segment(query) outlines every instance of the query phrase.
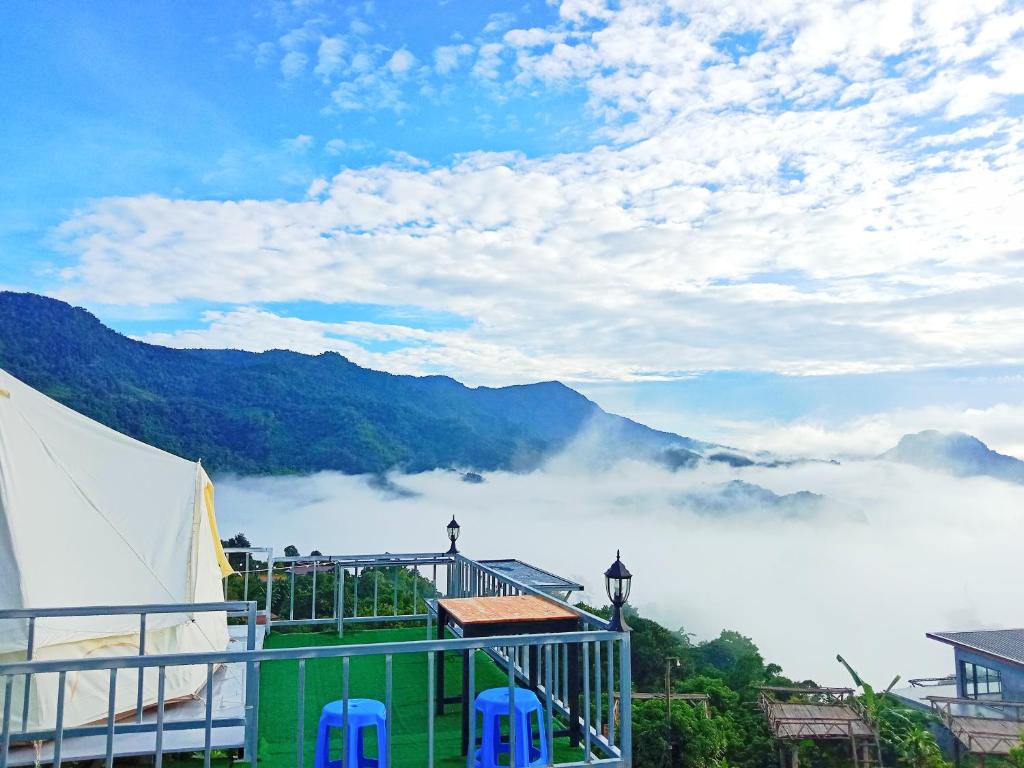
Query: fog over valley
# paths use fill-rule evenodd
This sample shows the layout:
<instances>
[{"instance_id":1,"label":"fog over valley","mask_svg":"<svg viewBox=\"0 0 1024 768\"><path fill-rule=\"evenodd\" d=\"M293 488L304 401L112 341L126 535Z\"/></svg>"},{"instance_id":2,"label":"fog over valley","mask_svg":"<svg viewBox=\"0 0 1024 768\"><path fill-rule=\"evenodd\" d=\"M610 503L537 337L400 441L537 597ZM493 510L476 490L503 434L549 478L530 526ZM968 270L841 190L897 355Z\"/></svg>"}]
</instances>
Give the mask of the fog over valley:
<instances>
[{"instance_id":1,"label":"fog over valley","mask_svg":"<svg viewBox=\"0 0 1024 768\"><path fill-rule=\"evenodd\" d=\"M530 474L488 473L483 483L466 483L459 472L439 471L374 479L326 472L302 477L220 478L216 489L222 535L244 530L254 545L297 546L304 555L314 549L329 553L421 551L446 547L444 525L454 513L463 527L459 548L473 558L517 557L576 580L587 587L577 599L604 604L602 573L618 549L634 574L631 602L642 614L706 640L729 628L752 637L767 660L781 664L789 677L845 686L850 680L834 657L841 652L870 682L886 685L896 673L908 678L952 673L950 649L924 637L926 631L1018 626L1024 621L1015 594L1019 582L1024 486L986 477L963 477L883 460L820 462L739 468L713 462L675 471L643 460L595 461L591 447L577 445Z\"/></svg>"}]
</instances>

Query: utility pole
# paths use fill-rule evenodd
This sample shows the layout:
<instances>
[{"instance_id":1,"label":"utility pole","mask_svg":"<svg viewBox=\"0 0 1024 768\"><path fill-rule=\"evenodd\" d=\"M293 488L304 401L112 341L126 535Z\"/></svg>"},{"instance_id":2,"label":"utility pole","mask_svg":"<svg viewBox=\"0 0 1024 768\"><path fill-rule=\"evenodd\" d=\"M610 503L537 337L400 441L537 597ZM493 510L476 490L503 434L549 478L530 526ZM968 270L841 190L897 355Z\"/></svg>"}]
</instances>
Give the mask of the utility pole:
<instances>
[{"instance_id":1,"label":"utility pole","mask_svg":"<svg viewBox=\"0 0 1024 768\"><path fill-rule=\"evenodd\" d=\"M665 684L666 706L666 741L668 745L668 749L669 765L672 765L673 752L671 726L671 711L672 695L671 676L673 667L677 668L681 666L681 662L679 657L667 657L665 660Z\"/></svg>"}]
</instances>

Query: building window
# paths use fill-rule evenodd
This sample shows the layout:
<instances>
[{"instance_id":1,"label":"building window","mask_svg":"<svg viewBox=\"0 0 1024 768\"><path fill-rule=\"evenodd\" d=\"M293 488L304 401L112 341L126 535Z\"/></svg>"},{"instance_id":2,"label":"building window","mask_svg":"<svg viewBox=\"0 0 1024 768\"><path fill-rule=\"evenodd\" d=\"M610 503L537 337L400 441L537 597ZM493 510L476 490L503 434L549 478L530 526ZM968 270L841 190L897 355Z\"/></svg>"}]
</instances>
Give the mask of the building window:
<instances>
[{"instance_id":1,"label":"building window","mask_svg":"<svg viewBox=\"0 0 1024 768\"><path fill-rule=\"evenodd\" d=\"M981 699L1002 699L1002 694L1001 676L999 671L969 662L961 662L964 696L968 698Z\"/></svg>"}]
</instances>

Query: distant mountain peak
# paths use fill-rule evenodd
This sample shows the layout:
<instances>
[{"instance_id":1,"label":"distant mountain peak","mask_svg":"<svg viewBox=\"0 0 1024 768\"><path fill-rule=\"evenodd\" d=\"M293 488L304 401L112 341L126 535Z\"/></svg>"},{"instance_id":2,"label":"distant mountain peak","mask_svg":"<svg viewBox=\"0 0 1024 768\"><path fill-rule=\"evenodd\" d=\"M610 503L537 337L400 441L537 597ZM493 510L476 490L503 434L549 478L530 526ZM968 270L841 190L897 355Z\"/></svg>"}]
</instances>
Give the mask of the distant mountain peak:
<instances>
[{"instance_id":1,"label":"distant mountain peak","mask_svg":"<svg viewBox=\"0 0 1024 768\"><path fill-rule=\"evenodd\" d=\"M992 450L978 438L962 432L946 432L931 429L904 435L896 446L878 457L884 460L899 462L963 477L976 476L988 476L1011 482L1024 484L1024 461Z\"/></svg>"}]
</instances>

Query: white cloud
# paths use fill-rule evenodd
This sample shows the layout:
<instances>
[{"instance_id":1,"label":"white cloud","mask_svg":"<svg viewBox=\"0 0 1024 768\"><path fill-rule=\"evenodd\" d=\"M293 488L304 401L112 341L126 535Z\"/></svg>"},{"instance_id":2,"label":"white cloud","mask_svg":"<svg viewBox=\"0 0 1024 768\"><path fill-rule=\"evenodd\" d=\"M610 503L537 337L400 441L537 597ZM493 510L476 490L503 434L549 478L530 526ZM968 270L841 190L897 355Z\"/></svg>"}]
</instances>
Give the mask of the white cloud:
<instances>
[{"instance_id":1,"label":"white cloud","mask_svg":"<svg viewBox=\"0 0 1024 768\"><path fill-rule=\"evenodd\" d=\"M457 69L461 64L462 60L473 52L473 46L466 44L454 45L440 46L434 50L434 67L436 72L441 75L446 75Z\"/></svg>"},{"instance_id":2,"label":"white cloud","mask_svg":"<svg viewBox=\"0 0 1024 768\"><path fill-rule=\"evenodd\" d=\"M310 183L306 193L307 198L316 198L321 196L329 187L327 180L322 178L316 178Z\"/></svg>"},{"instance_id":3,"label":"white cloud","mask_svg":"<svg viewBox=\"0 0 1024 768\"><path fill-rule=\"evenodd\" d=\"M308 58L305 54L298 51L290 51L282 58L281 65L281 72L285 78L290 79L297 77L304 72L308 62Z\"/></svg>"},{"instance_id":4,"label":"white cloud","mask_svg":"<svg viewBox=\"0 0 1024 768\"><path fill-rule=\"evenodd\" d=\"M369 35L373 30L373 28L363 20L356 18L351 21L349 26L351 31L355 34L360 35Z\"/></svg>"},{"instance_id":5,"label":"white cloud","mask_svg":"<svg viewBox=\"0 0 1024 768\"><path fill-rule=\"evenodd\" d=\"M255 543L280 548L293 543L303 551L419 551L444 537L441 527L454 511L463 527L460 545L471 557L519 557L583 583L588 598L603 601L602 573L618 547L634 576L630 600L646 615L707 640L727 627L751 636L769 661L780 663L793 678L812 677L823 684L850 685L849 677L834 657L842 652L868 680L885 684L898 672L904 679L952 672L952 650L924 637L926 631L1019 625L1019 548L1024 488L985 478L959 479L880 461L737 471L722 468L674 473L631 462L594 473L567 459L528 475L491 473L483 484L464 484L456 473L436 472L392 478L419 496L397 500L371 488L364 478L325 473L303 478L255 478L218 481L218 512L223 530L244 530ZM864 521L824 516L810 520L782 520L770 510L726 517L698 515L678 503L679 495L736 477L782 494L809 489L861 510ZM787 600L816 608L780 618L777 581L760 576L785 573ZM543 530L545 535L517 538L519 549L508 549L508 519L527 530ZM966 553L985 552L985 570L949 567ZM885 642L879 642L878 620L884 618Z\"/></svg>"},{"instance_id":6,"label":"white cloud","mask_svg":"<svg viewBox=\"0 0 1024 768\"><path fill-rule=\"evenodd\" d=\"M584 370L595 376L629 377L629 370L605 369L601 360L563 352L558 359L537 360L528 352L500 342L479 338L468 330L422 330L401 325L355 321L332 323L288 317L251 307L242 307L229 312L206 312L203 317L204 328L164 333L151 333L139 338L150 343L180 348L231 348L259 352L275 349L289 349L309 354L317 354L327 351L340 353L363 367L403 374L419 375L445 373L471 385L523 383L552 378L570 378ZM397 348L387 352L373 352L366 349L380 342L395 343ZM307 196L316 198L324 190L315 182Z\"/></svg>"},{"instance_id":7,"label":"white cloud","mask_svg":"<svg viewBox=\"0 0 1024 768\"><path fill-rule=\"evenodd\" d=\"M343 171L306 201L190 201L152 197L100 200L75 215L60 230L73 260L61 273L61 293L76 300L139 303L191 299L237 305L300 299L405 304L460 314L471 323L461 336L433 340L438 357L472 380L490 380L510 349L530 359L529 375L584 380L673 376L693 370L762 369L799 375L1024 362L1024 150L1024 122L1010 97L1024 92L1018 41L1024 18L1003 4L924 4L912 14L905 2L814 5L786 0L776 4L627 0L613 9L599 2L565 2L559 22L547 29L508 30L500 41L434 54L434 71L445 74L476 50L472 73L493 88L582 88L604 122L603 143L588 150L531 159L517 154L469 153L446 165L423 168L401 163ZM404 84L428 76L403 48L382 66L368 50L359 50L331 89L335 110L407 109ZM388 358L408 371L425 362ZM335 141L325 145L329 154L346 149Z\"/></svg>"},{"instance_id":8,"label":"white cloud","mask_svg":"<svg viewBox=\"0 0 1024 768\"><path fill-rule=\"evenodd\" d=\"M488 21L482 30L484 34L500 32L509 28L515 22L515 14L508 12L499 12L490 14Z\"/></svg>"},{"instance_id":9,"label":"white cloud","mask_svg":"<svg viewBox=\"0 0 1024 768\"><path fill-rule=\"evenodd\" d=\"M387 68L394 74L399 75L407 72L416 64L416 59L414 55L406 49L402 48L394 52L386 64Z\"/></svg>"},{"instance_id":10,"label":"white cloud","mask_svg":"<svg viewBox=\"0 0 1024 768\"><path fill-rule=\"evenodd\" d=\"M344 54L346 50L346 43L342 37L322 37L318 50L318 61L314 71L326 82L334 75L342 69L344 62Z\"/></svg>"},{"instance_id":11,"label":"white cloud","mask_svg":"<svg viewBox=\"0 0 1024 768\"><path fill-rule=\"evenodd\" d=\"M876 456L895 446L902 436L928 429L964 432L979 438L994 450L1024 459L1024 402L1018 403L1003 403L986 408L959 408L948 406L934 406L872 414L838 424L812 418L802 418L789 423L739 422L723 420L718 423L714 434L701 434L704 438L721 441L755 450L767 450L780 455L822 458L849 456L857 457Z\"/></svg>"},{"instance_id":12,"label":"white cloud","mask_svg":"<svg viewBox=\"0 0 1024 768\"><path fill-rule=\"evenodd\" d=\"M480 46L478 50L478 56L473 68L473 74L479 77L493 80L498 78L500 73L499 71L502 63L501 56L504 46L500 43L487 43Z\"/></svg>"},{"instance_id":13,"label":"white cloud","mask_svg":"<svg viewBox=\"0 0 1024 768\"><path fill-rule=\"evenodd\" d=\"M361 52L354 55L351 62L351 68L357 72L366 72L372 69L374 65L372 56L369 53Z\"/></svg>"},{"instance_id":14,"label":"white cloud","mask_svg":"<svg viewBox=\"0 0 1024 768\"><path fill-rule=\"evenodd\" d=\"M315 140L313 136L306 134L300 134L292 138L283 140L282 144L287 151L298 154L303 154L307 152L313 147Z\"/></svg>"}]
</instances>

